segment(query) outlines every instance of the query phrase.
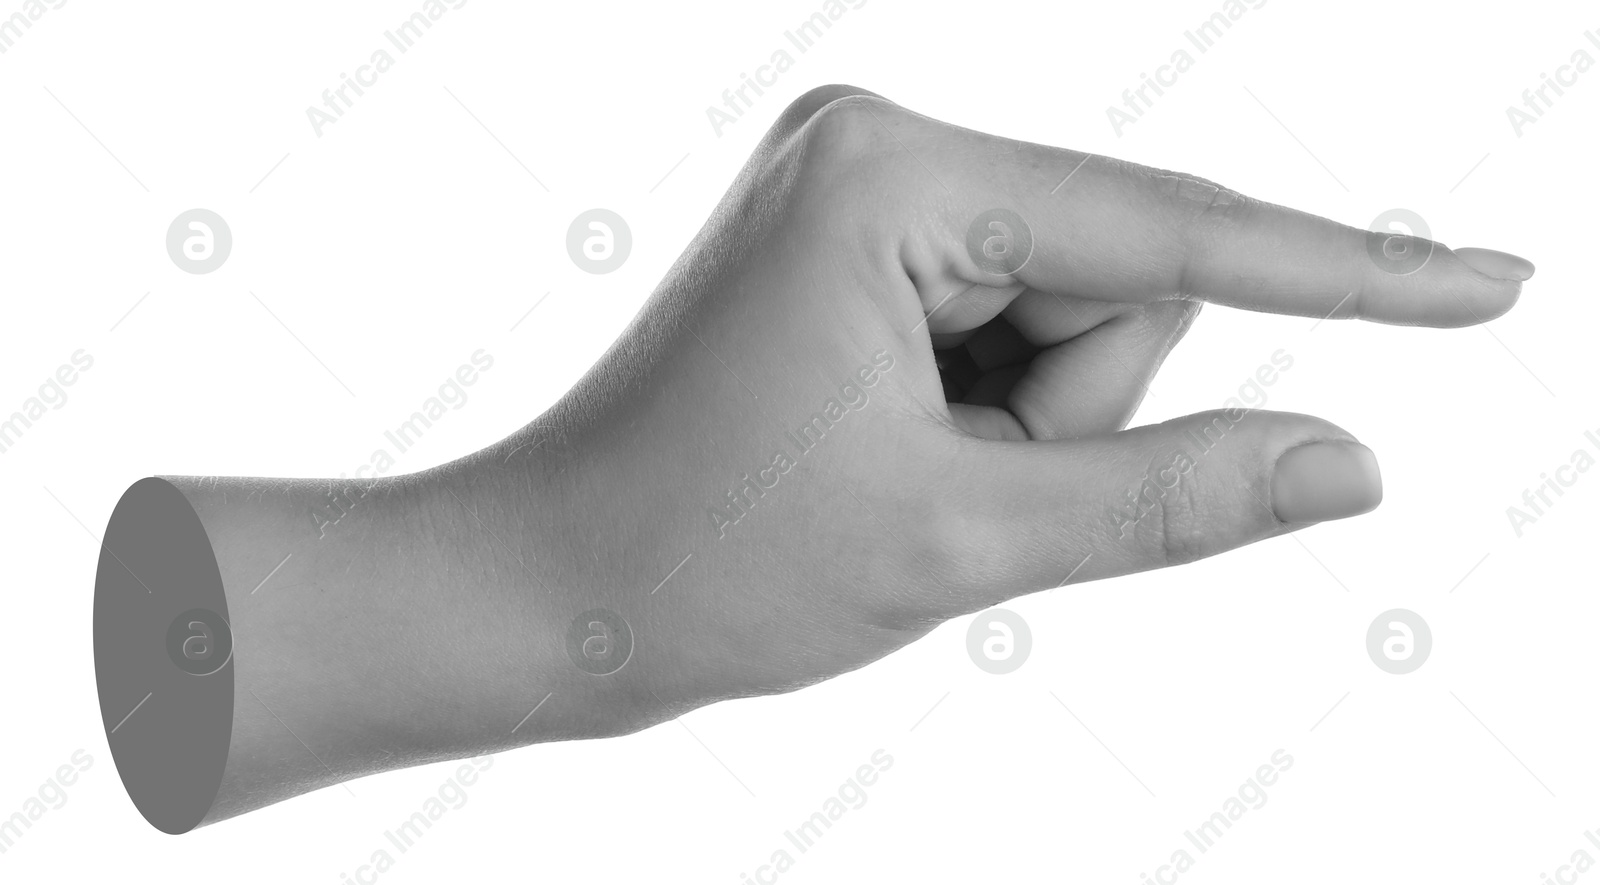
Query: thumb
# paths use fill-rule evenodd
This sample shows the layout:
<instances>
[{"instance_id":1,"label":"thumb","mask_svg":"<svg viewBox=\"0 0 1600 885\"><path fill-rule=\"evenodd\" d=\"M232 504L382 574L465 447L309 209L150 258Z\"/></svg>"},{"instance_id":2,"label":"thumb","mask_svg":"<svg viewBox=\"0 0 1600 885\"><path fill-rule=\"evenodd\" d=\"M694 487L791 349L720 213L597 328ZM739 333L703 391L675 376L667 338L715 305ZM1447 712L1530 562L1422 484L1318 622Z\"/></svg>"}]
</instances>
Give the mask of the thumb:
<instances>
[{"instance_id":1,"label":"thumb","mask_svg":"<svg viewBox=\"0 0 1600 885\"><path fill-rule=\"evenodd\" d=\"M1074 583L1185 563L1323 521L1357 515L1374 509L1383 497L1376 456L1344 430L1315 417L1289 413L1233 409L1201 413L1113 434L1053 442L984 442L974 448L982 467L957 474L965 485L954 499L972 505L983 539L973 557L960 557L971 566L972 584L1004 597Z\"/></svg>"}]
</instances>

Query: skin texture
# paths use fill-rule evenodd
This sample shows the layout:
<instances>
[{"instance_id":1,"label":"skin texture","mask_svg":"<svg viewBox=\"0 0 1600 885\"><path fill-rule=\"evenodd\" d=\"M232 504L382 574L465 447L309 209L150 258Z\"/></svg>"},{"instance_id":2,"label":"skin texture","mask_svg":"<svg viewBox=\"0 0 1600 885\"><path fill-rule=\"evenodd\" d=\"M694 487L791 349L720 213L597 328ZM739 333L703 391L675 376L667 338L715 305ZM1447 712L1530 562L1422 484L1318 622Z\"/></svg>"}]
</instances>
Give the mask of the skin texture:
<instances>
[{"instance_id":1,"label":"skin texture","mask_svg":"<svg viewBox=\"0 0 1600 885\"><path fill-rule=\"evenodd\" d=\"M1441 244L1415 274L1386 273L1369 257L1367 232L1254 200L1192 176L961 130L849 86L810 91L786 110L625 335L559 404L498 445L422 474L337 486L357 503L320 539L307 512L327 499L329 482L175 477L213 540L235 623L235 734L212 821L360 774L542 741L626 734L719 700L792 690L870 663L946 621L1032 591L1184 563L1308 525L1281 521L1272 504L1329 519L1372 509L1380 493L1372 455L1344 430L1317 417L1260 411L1227 420L1228 432L1133 526L1119 525L1112 510L1218 416L1215 412L1125 431L1147 383L1205 302L1284 314L1456 327L1497 318L1514 304L1531 264L1475 258L1507 280L1485 275ZM575 667L564 637L578 613L598 607L630 623L636 648L623 669L601 677ZM1008 276L984 271L966 245L972 220L999 207L1025 219L1035 243L1027 263ZM790 438L833 399L836 420L808 452ZM1334 446L1292 459L1316 477L1274 476L1280 454L1330 441ZM741 514L727 502L746 476L766 487ZM259 593L249 590L289 552L293 556Z\"/></svg>"}]
</instances>

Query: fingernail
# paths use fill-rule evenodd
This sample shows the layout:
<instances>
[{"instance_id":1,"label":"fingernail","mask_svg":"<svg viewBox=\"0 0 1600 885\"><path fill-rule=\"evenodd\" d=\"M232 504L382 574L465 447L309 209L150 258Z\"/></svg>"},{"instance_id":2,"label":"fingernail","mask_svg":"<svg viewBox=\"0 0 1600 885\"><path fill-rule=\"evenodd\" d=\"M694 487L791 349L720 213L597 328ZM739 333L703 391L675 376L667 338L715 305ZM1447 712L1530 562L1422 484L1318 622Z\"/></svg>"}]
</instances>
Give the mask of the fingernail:
<instances>
[{"instance_id":1,"label":"fingernail","mask_svg":"<svg viewBox=\"0 0 1600 885\"><path fill-rule=\"evenodd\" d=\"M1475 248L1455 249L1456 256L1471 268L1489 277L1504 280L1525 281L1534 274L1535 269L1532 263L1516 255L1489 249Z\"/></svg>"},{"instance_id":2,"label":"fingernail","mask_svg":"<svg viewBox=\"0 0 1600 885\"><path fill-rule=\"evenodd\" d=\"M1382 484L1378 464L1373 452L1357 442L1325 441L1300 445L1290 449L1280 456L1275 466L1272 485L1272 509L1279 520L1286 523L1311 523L1349 517L1374 510L1382 499Z\"/></svg>"}]
</instances>

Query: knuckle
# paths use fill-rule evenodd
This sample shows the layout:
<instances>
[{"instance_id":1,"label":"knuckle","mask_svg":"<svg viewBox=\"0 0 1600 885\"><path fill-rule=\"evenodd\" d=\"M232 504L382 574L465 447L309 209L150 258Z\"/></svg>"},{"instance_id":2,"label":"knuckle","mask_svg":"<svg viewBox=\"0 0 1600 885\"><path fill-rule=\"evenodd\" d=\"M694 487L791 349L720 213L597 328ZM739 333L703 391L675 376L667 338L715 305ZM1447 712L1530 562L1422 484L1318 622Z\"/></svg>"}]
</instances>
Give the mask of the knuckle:
<instances>
[{"instance_id":1,"label":"knuckle","mask_svg":"<svg viewBox=\"0 0 1600 885\"><path fill-rule=\"evenodd\" d=\"M905 116L898 106L872 93L860 92L834 96L809 110L809 117L779 146L775 168L779 185L792 200L789 210L799 216L831 225L840 235L861 242L863 238L880 239L894 234L886 217L905 208L906 200L915 193L911 172L889 128Z\"/></svg>"},{"instance_id":2,"label":"knuckle","mask_svg":"<svg viewBox=\"0 0 1600 885\"><path fill-rule=\"evenodd\" d=\"M1231 234L1247 224L1254 211L1255 203L1237 191L1200 177L1181 173L1160 173L1157 178L1159 194L1167 207L1174 235L1178 242L1183 259L1177 287L1178 294L1187 296L1195 289L1190 282L1190 272L1230 239Z\"/></svg>"},{"instance_id":3,"label":"knuckle","mask_svg":"<svg viewBox=\"0 0 1600 885\"><path fill-rule=\"evenodd\" d=\"M1166 172L1159 175L1163 194L1171 204L1192 223L1207 221L1224 221L1242 211L1248 206L1248 199L1238 192L1203 178L1185 173Z\"/></svg>"},{"instance_id":4,"label":"knuckle","mask_svg":"<svg viewBox=\"0 0 1600 885\"><path fill-rule=\"evenodd\" d=\"M915 512L907 523L916 526L907 539L916 566L931 572L938 580L962 587L969 586L983 574L982 551L987 547L982 542L984 528L973 514L935 495L919 496L913 507Z\"/></svg>"},{"instance_id":5,"label":"knuckle","mask_svg":"<svg viewBox=\"0 0 1600 885\"><path fill-rule=\"evenodd\" d=\"M1190 280L1193 269L1227 241L1230 231L1239 230L1256 210L1257 202L1232 189L1197 175L1145 166L1126 161L1112 161L1105 168L1119 177L1126 188L1139 195L1140 210L1147 214L1152 236L1162 245L1163 269L1171 274L1170 285L1178 296L1190 296L1194 291Z\"/></svg>"},{"instance_id":6,"label":"knuckle","mask_svg":"<svg viewBox=\"0 0 1600 885\"><path fill-rule=\"evenodd\" d=\"M858 168L873 158L887 155L891 137L885 129L883 122L896 106L873 94L850 94L834 98L816 109L801 128L798 143L805 167L832 173Z\"/></svg>"},{"instance_id":7,"label":"knuckle","mask_svg":"<svg viewBox=\"0 0 1600 885\"><path fill-rule=\"evenodd\" d=\"M860 528L879 537L886 527L895 538L875 546L856 563L856 577L864 590L859 597L865 621L880 628L901 631L921 631L975 608L969 590L980 582L984 569L975 554L984 549L972 527L972 520L951 507L929 506L921 500L914 506L874 502L871 507L887 521L882 527L873 522Z\"/></svg>"},{"instance_id":8,"label":"knuckle","mask_svg":"<svg viewBox=\"0 0 1600 885\"><path fill-rule=\"evenodd\" d=\"M806 122L836 102L864 98L882 99L881 97L867 90L849 84L827 84L811 88L791 102L784 112L781 118L800 123Z\"/></svg>"},{"instance_id":9,"label":"knuckle","mask_svg":"<svg viewBox=\"0 0 1600 885\"><path fill-rule=\"evenodd\" d=\"M829 84L812 88L790 102L778 116L767 135L768 142L784 142L830 104L838 100L861 96L875 96L871 92L857 87L843 84Z\"/></svg>"},{"instance_id":10,"label":"knuckle","mask_svg":"<svg viewBox=\"0 0 1600 885\"><path fill-rule=\"evenodd\" d=\"M863 90L847 92L835 95L824 103L818 105L808 118L809 124L830 124L837 133L846 134L873 125L873 114L881 114L896 105L878 95Z\"/></svg>"},{"instance_id":11,"label":"knuckle","mask_svg":"<svg viewBox=\"0 0 1600 885\"><path fill-rule=\"evenodd\" d=\"M1133 496L1135 511L1130 534L1140 560L1166 566L1186 564L1209 555L1213 549L1204 531L1204 520L1198 490L1197 463L1184 452L1172 453L1164 452L1154 457Z\"/></svg>"},{"instance_id":12,"label":"knuckle","mask_svg":"<svg viewBox=\"0 0 1600 885\"><path fill-rule=\"evenodd\" d=\"M1163 561L1168 566L1186 564L1208 555L1208 545L1200 528L1200 520L1192 488L1186 489L1180 484L1180 489L1161 506L1160 532Z\"/></svg>"},{"instance_id":13,"label":"knuckle","mask_svg":"<svg viewBox=\"0 0 1600 885\"><path fill-rule=\"evenodd\" d=\"M995 588L1013 578L1019 565L1019 545L1015 530L1017 502L1010 496L969 492L965 483L952 487L951 478L970 473L973 456L982 452L983 445L937 433L931 443L903 447L910 463L931 466L927 473L906 488L903 512L917 537L912 544L923 569L932 576L932 587L945 597L944 617L976 610L999 601Z\"/></svg>"}]
</instances>

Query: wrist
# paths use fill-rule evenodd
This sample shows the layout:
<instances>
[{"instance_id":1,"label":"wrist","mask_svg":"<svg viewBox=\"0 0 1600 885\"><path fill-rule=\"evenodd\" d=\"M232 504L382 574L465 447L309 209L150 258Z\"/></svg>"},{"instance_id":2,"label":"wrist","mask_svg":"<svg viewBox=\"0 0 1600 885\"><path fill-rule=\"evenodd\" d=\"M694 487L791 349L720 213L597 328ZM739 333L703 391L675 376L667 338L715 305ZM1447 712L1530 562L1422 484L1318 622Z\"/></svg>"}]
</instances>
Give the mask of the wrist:
<instances>
[{"instance_id":1,"label":"wrist","mask_svg":"<svg viewBox=\"0 0 1600 885\"><path fill-rule=\"evenodd\" d=\"M465 531L490 536L500 589L529 637L529 652L536 660L538 698L549 700L519 731L532 731L527 741L619 736L661 721L663 656L668 649L661 629L667 619L652 616L649 589L629 577L629 566L650 543L619 519L613 476L591 463L577 444L530 440L531 428L484 451L460 468L457 479L482 506L476 514L465 512Z\"/></svg>"}]
</instances>

